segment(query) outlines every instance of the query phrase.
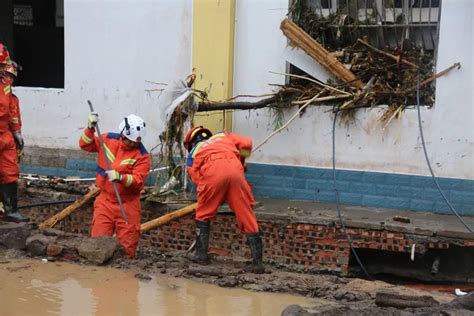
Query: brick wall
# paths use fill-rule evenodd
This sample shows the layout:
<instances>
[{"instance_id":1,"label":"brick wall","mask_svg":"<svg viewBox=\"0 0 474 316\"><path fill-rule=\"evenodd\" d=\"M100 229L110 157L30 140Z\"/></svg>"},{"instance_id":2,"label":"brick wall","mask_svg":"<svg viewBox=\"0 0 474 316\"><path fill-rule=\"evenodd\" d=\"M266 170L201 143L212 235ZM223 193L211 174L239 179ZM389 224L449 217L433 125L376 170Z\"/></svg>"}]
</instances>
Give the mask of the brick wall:
<instances>
[{"instance_id":1,"label":"brick wall","mask_svg":"<svg viewBox=\"0 0 474 316\"><path fill-rule=\"evenodd\" d=\"M264 248L264 261L287 267L291 270L305 270L311 272L323 271L332 273L347 274L351 255L350 249L343 231L340 227L302 223L294 223L284 219L276 219L265 214L256 213L263 232ZM370 230L358 228L348 228L348 232L352 238L354 247L358 249L373 249L401 253L409 253L413 244L416 243L416 253L423 253L430 249L448 249L453 244L463 247L474 247L474 240L450 239L407 234L380 230ZM164 252L174 250L185 252L195 239L195 225L193 217L190 215L174 221L169 224L143 234L140 243L141 247L155 247ZM219 256L244 257L250 257L249 249L245 242L245 237L238 233L237 223L233 215L220 214L211 222L210 252ZM58 224L56 228L69 232L89 234L92 217L92 205L77 212ZM33 221L38 223L59 211L61 207L43 207L25 212ZM142 215L142 222L155 218L163 214L163 211L144 211Z\"/></svg>"},{"instance_id":2,"label":"brick wall","mask_svg":"<svg viewBox=\"0 0 474 316\"><path fill-rule=\"evenodd\" d=\"M433 182L431 177L362 171L337 170L337 188L340 193L341 203L353 205L402 209L417 211L427 211L450 214L450 210L440 195ZM328 169L275 165L260 164L249 164L247 175L248 181L253 185L253 189L256 196L297 200L310 200L324 202L335 202L333 175L332 169ZM474 215L474 180L439 178L439 182L447 197L459 213L463 215Z\"/></svg>"}]
</instances>

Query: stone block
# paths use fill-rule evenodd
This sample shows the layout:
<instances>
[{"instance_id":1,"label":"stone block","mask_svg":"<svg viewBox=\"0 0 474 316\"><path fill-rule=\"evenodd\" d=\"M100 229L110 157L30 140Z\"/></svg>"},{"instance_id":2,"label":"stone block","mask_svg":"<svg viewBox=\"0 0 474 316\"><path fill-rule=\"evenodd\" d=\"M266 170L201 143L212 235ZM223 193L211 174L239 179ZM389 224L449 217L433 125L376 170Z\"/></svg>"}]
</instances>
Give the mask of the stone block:
<instances>
[{"instance_id":1,"label":"stone block","mask_svg":"<svg viewBox=\"0 0 474 316\"><path fill-rule=\"evenodd\" d=\"M341 192L340 195L340 199L341 203L348 204L356 205L360 205L362 203L362 199L363 195L354 193Z\"/></svg>"},{"instance_id":2,"label":"stone block","mask_svg":"<svg viewBox=\"0 0 474 316\"><path fill-rule=\"evenodd\" d=\"M359 182L361 183L352 183L350 192L354 193L358 193L366 195L375 195L376 193L376 185L374 185L369 183L365 183Z\"/></svg>"},{"instance_id":3,"label":"stone block","mask_svg":"<svg viewBox=\"0 0 474 316\"><path fill-rule=\"evenodd\" d=\"M117 249L119 245L118 241L115 237L105 236L99 237L85 238L78 246L77 249L80 256L85 258L90 261L97 264L103 264L112 257L114 253Z\"/></svg>"},{"instance_id":4,"label":"stone block","mask_svg":"<svg viewBox=\"0 0 474 316\"><path fill-rule=\"evenodd\" d=\"M365 183L378 184L385 184L386 181L385 180L387 175L385 173L365 172L364 173L362 179L362 181Z\"/></svg>"},{"instance_id":5,"label":"stone block","mask_svg":"<svg viewBox=\"0 0 474 316\"><path fill-rule=\"evenodd\" d=\"M311 190L315 190L322 191L326 190L333 189L333 184L330 182L325 180L317 179L308 179L306 182L306 189Z\"/></svg>"},{"instance_id":6,"label":"stone block","mask_svg":"<svg viewBox=\"0 0 474 316\"><path fill-rule=\"evenodd\" d=\"M394 185L378 184L380 185L376 185L376 195L380 196L389 197L393 197L397 196L398 192L399 186Z\"/></svg>"},{"instance_id":7,"label":"stone block","mask_svg":"<svg viewBox=\"0 0 474 316\"><path fill-rule=\"evenodd\" d=\"M386 207L391 208L402 209L406 209L410 207L410 201L409 199L393 197L388 197L385 199L385 203Z\"/></svg>"},{"instance_id":8,"label":"stone block","mask_svg":"<svg viewBox=\"0 0 474 316\"><path fill-rule=\"evenodd\" d=\"M275 166L271 165L264 164L250 163L248 165L247 173L250 174L255 174L272 175L274 174Z\"/></svg>"},{"instance_id":9,"label":"stone block","mask_svg":"<svg viewBox=\"0 0 474 316\"><path fill-rule=\"evenodd\" d=\"M57 236L47 236L43 234L35 234L35 235L28 237L26 241L26 246L27 252L34 256L39 256L44 255L49 244L53 243L57 240Z\"/></svg>"},{"instance_id":10,"label":"stone block","mask_svg":"<svg viewBox=\"0 0 474 316\"><path fill-rule=\"evenodd\" d=\"M451 191L449 195L450 202L453 203L464 203L472 205L474 208L474 191L469 192L457 191Z\"/></svg>"},{"instance_id":11,"label":"stone block","mask_svg":"<svg viewBox=\"0 0 474 316\"><path fill-rule=\"evenodd\" d=\"M336 179L339 180L353 182L362 182L363 180L364 173L360 171L354 171L342 170L338 170L336 175Z\"/></svg>"},{"instance_id":12,"label":"stone block","mask_svg":"<svg viewBox=\"0 0 474 316\"><path fill-rule=\"evenodd\" d=\"M411 176L410 183L412 187L417 187L424 188L428 187L429 188L434 188L435 186L431 177L421 176Z\"/></svg>"},{"instance_id":13,"label":"stone block","mask_svg":"<svg viewBox=\"0 0 474 316\"><path fill-rule=\"evenodd\" d=\"M20 250L26 248L26 240L30 233L28 225L25 223L0 223L0 245L1 245L7 248L18 249Z\"/></svg>"},{"instance_id":14,"label":"stone block","mask_svg":"<svg viewBox=\"0 0 474 316\"><path fill-rule=\"evenodd\" d=\"M424 189L423 187L410 187L410 194L409 198L414 199L421 200L423 199Z\"/></svg>"},{"instance_id":15,"label":"stone block","mask_svg":"<svg viewBox=\"0 0 474 316\"><path fill-rule=\"evenodd\" d=\"M313 168L301 167L291 167L294 168L294 177L302 179L316 179L320 178L320 176L324 169Z\"/></svg>"},{"instance_id":16,"label":"stone block","mask_svg":"<svg viewBox=\"0 0 474 316\"><path fill-rule=\"evenodd\" d=\"M416 211L430 211L434 210L435 202L430 200L415 199L411 199L410 202L410 209Z\"/></svg>"},{"instance_id":17,"label":"stone block","mask_svg":"<svg viewBox=\"0 0 474 316\"><path fill-rule=\"evenodd\" d=\"M315 190L299 189L300 190L295 190L292 195L291 200L316 200L316 198L317 194Z\"/></svg>"},{"instance_id":18,"label":"stone block","mask_svg":"<svg viewBox=\"0 0 474 316\"><path fill-rule=\"evenodd\" d=\"M288 187L288 185L287 178L281 176L269 175L264 175L263 185L267 186L278 187Z\"/></svg>"},{"instance_id":19,"label":"stone block","mask_svg":"<svg viewBox=\"0 0 474 316\"><path fill-rule=\"evenodd\" d=\"M293 178L286 178L286 181L288 185L288 187L298 190L305 189L306 187L306 183L307 179Z\"/></svg>"},{"instance_id":20,"label":"stone block","mask_svg":"<svg viewBox=\"0 0 474 316\"><path fill-rule=\"evenodd\" d=\"M409 186L411 182L411 177L410 175L394 174L387 174L387 176L385 180L385 183L389 185L398 185Z\"/></svg>"},{"instance_id":21,"label":"stone block","mask_svg":"<svg viewBox=\"0 0 474 316\"><path fill-rule=\"evenodd\" d=\"M364 195L362 199L362 204L366 206L383 207L385 206L385 197L383 196L365 195Z\"/></svg>"}]
</instances>

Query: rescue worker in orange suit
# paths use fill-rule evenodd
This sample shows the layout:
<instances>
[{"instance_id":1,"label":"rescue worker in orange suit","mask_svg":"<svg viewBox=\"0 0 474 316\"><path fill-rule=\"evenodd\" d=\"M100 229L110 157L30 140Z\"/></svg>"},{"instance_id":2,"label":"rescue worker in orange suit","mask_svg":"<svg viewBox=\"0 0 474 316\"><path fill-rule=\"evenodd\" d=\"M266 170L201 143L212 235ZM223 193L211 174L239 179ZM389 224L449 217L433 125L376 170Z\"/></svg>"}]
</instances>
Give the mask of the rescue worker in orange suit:
<instances>
[{"instance_id":1,"label":"rescue worker in orange suit","mask_svg":"<svg viewBox=\"0 0 474 316\"><path fill-rule=\"evenodd\" d=\"M12 88L13 82L17 75L17 65L10 59L8 51L4 45L0 43L0 197L2 201L4 210L4 220L16 222L26 222L30 220L18 211L18 185L17 181L19 176L18 157L17 152L23 151L24 142L21 133L21 122L18 98L14 96Z\"/></svg>"},{"instance_id":2,"label":"rescue worker in orange suit","mask_svg":"<svg viewBox=\"0 0 474 316\"><path fill-rule=\"evenodd\" d=\"M252 258L252 263L245 268L248 272L263 273L262 256L263 249L261 236L253 208L255 201L249 185L244 174L246 166L245 159L250 156L252 148L252 140L240 135L224 132L212 135L211 131L199 125L188 131L183 144L189 153L187 159L187 169L192 180L197 186L196 234L195 252L191 258L192 261L203 264L209 264L208 248L210 221L216 214L219 206L226 201L235 214L240 232L247 234L247 242L250 247Z\"/></svg>"},{"instance_id":3,"label":"rescue worker in orange suit","mask_svg":"<svg viewBox=\"0 0 474 316\"><path fill-rule=\"evenodd\" d=\"M119 127L120 133L106 133L102 135L106 152L104 153L95 132L98 120L98 113L91 113L88 119L88 126L84 130L79 142L81 149L90 152L98 152L96 183L101 190L94 203L94 210L91 234L92 237L105 236L111 236L115 233L121 245L130 259L135 257L140 237L141 209L140 196L150 169L150 158L148 153L141 141L145 134L145 121L139 117L132 114L124 118ZM116 182L128 222L123 218L112 182ZM110 161L111 170L107 170L106 158Z\"/></svg>"}]
</instances>

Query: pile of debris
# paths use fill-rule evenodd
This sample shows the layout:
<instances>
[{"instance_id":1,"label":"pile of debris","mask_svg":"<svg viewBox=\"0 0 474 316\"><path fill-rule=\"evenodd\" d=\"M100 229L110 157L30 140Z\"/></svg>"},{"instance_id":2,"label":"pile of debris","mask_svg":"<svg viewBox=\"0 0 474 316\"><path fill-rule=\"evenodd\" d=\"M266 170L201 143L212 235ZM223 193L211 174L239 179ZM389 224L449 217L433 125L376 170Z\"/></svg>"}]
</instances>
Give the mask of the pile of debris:
<instances>
[{"instance_id":1,"label":"pile of debris","mask_svg":"<svg viewBox=\"0 0 474 316\"><path fill-rule=\"evenodd\" d=\"M381 49L373 46L367 36L354 37L354 31L349 36L341 30L351 30L351 28L341 28L331 42L326 35L331 25L339 23L351 23L350 19L340 14L333 14L326 17L305 10L296 19L297 23L287 19L283 20L280 27L283 33L288 38L290 47L301 50L326 70L330 79L326 82L310 77L300 70L300 74L281 74L291 78L288 84L278 86L277 90L256 102L238 102L240 95L224 101L212 101L207 98L207 93L191 88L195 75L184 87L166 111L167 126L162 138L164 144L166 161L172 167L173 175L177 178L176 163L173 157L177 151L184 162L183 149L181 143L184 125L191 120L195 113L204 111L269 108L275 112L276 120L274 124L276 129L281 128L283 124L283 110L295 106L299 107L298 116L309 105L333 106L333 111L342 113L341 118L351 119L356 109L385 105L383 114L379 119L384 128L395 118L400 118L406 107L417 103L417 93L420 97L420 104L427 106L433 105L435 96L434 81L455 68L460 68L460 63L456 63L438 73L434 73L434 51L421 48L405 39L396 49Z\"/></svg>"}]
</instances>

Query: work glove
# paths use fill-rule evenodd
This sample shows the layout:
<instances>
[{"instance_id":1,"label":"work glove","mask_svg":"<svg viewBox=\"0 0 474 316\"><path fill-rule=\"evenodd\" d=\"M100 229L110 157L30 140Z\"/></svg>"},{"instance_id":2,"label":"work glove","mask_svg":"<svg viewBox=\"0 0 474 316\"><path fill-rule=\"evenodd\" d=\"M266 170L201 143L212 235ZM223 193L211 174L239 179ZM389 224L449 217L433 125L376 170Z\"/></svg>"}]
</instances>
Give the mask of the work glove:
<instances>
[{"instance_id":1,"label":"work glove","mask_svg":"<svg viewBox=\"0 0 474 316\"><path fill-rule=\"evenodd\" d=\"M87 127L90 129L92 129L96 127L99 119L98 117L98 113L92 111L88 117L88 123Z\"/></svg>"},{"instance_id":2,"label":"work glove","mask_svg":"<svg viewBox=\"0 0 474 316\"><path fill-rule=\"evenodd\" d=\"M24 147L24 141L20 131L16 131L12 133L14 134L13 135L16 145L18 151L22 151Z\"/></svg>"},{"instance_id":3,"label":"work glove","mask_svg":"<svg viewBox=\"0 0 474 316\"><path fill-rule=\"evenodd\" d=\"M123 176L118 172L117 171L112 169L113 170L109 170L105 171L107 175L107 176L111 182L117 181L121 182L123 178Z\"/></svg>"}]
</instances>

